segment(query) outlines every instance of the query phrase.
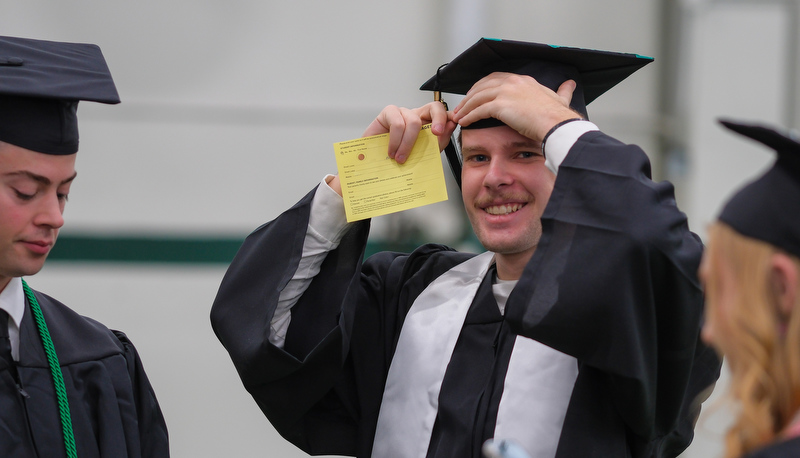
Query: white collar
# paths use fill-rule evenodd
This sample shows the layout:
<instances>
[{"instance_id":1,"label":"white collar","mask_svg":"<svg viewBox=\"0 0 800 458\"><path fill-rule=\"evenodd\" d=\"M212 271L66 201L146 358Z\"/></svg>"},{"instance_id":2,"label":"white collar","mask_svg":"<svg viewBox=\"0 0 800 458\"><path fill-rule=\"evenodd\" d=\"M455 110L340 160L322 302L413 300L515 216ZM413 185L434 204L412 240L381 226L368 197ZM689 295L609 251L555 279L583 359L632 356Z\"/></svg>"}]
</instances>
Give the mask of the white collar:
<instances>
[{"instance_id":1,"label":"white collar","mask_svg":"<svg viewBox=\"0 0 800 458\"><path fill-rule=\"evenodd\" d=\"M21 324L25 310L25 301L21 278L16 277L11 279L4 289L0 293L0 309L5 310L16 326L18 330Z\"/></svg>"},{"instance_id":2,"label":"white collar","mask_svg":"<svg viewBox=\"0 0 800 458\"><path fill-rule=\"evenodd\" d=\"M518 280L502 280L497 278L492 286L493 292L499 308L500 313L504 315L505 306L508 298L510 294L518 282Z\"/></svg>"}]
</instances>

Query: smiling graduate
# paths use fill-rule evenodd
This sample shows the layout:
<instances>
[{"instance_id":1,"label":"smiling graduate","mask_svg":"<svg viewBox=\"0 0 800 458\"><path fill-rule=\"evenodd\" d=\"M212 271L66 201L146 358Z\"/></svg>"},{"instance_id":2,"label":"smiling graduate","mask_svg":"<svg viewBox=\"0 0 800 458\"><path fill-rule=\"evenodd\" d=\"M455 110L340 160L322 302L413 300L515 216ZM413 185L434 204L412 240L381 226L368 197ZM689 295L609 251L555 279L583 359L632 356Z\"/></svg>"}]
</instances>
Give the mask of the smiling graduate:
<instances>
[{"instance_id":1,"label":"smiling graduate","mask_svg":"<svg viewBox=\"0 0 800 458\"><path fill-rule=\"evenodd\" d=\"M295 206L250 234L223 279L211 313L213 327L232 359L247 390L280 433L307 453L386 457L479 457L487 439L510 440L534 457L676 456L689 444L699 407L693 400L718 377L719 359L699 341L702 295L696 275L702 247L674 202L671 185L652 183L646 155L638 148L611 139L585 118L585 105L651 60L635 55L484 38L436 73L423 89L467 94L451 113L438 101L413 110L389 105L368 127L364 136L389 132L389 157L405 162L421 126L430 122L443 150L460 124L460 172L463 203L475 234L487 251L476 255L429 243L409 254L382 252L363 260L370 222L346 223L338 177L329 176Z\"/></svg>"}]
</instances>

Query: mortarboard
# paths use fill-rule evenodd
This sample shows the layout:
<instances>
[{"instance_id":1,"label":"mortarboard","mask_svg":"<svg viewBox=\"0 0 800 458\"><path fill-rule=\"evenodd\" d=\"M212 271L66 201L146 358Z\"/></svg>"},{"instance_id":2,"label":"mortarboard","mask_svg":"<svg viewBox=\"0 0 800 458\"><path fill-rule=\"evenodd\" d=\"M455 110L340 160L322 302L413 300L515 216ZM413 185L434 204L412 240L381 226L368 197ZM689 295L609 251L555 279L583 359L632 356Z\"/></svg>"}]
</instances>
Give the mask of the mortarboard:
<instances>
[{"instance_id":1,"label":"mortarboard","mask_svg":"<svg viewBox=\"0 0 800 458\"><path fill-rule=\"evenodd\" d=\"M800 258L800 137L791 131L782 131L765 125L735 122L731 120L720 119L719 122L728 129L757 141L777 151L777 159L771 168L759 177L739 190L724 206L718 219L727 224L742 235L767 242Z\"/></svg>"},{"instance_id":2,"label":"mortarboard","mask_svg":"<svg viewBox=\"0 0 800 458\"><path fill-rule=\"evenodd\" d=\"M458 94L466 94L474 83L493 72L508 72L532 76L541 84L555 91L564 82L570 79L575 80L577 84L570 106L587 118L586 106L614 86L648 63L653 62L653 58L631 54L508 40L483 38L438 70L436 74L423 84L420 89Z\"/></svg>"},{"instance_id":3,"label":"mortarboard","mask_svg":"<svg viewBox=\"0 0 800 458\"><path fill-rule=\"evenodd\" d=\"M20 147L47 154L61 155L74 154L78 149L77 105L80 100L114 104L121 102L104 58L98 46L91 44L57 42L13 37L0 37L0 140Z\"/></svg>"},{"instance_id":4,"label":"mortarboard","mask_svg":"<svg viewBox=\"0 0 800 458\"><path fill-rule=\"evenodd\" d=\"M648 63L652 62L653 58L640 55L508 40L482 38L450 62L440 67L435 75L423 84L420 89L434 91L435 98L439 101L439 92L466 94L477 81L494 72L507 72L532 76L538 82L554 91L564 82L571 79L577 82L570 107L588 119L586 105ZM445 152L456 179L460 186L460 159L452 141ZM494 119L483 119L463 128L470 129L499 126L503 123Z\"/></svg>"}]
</instances>

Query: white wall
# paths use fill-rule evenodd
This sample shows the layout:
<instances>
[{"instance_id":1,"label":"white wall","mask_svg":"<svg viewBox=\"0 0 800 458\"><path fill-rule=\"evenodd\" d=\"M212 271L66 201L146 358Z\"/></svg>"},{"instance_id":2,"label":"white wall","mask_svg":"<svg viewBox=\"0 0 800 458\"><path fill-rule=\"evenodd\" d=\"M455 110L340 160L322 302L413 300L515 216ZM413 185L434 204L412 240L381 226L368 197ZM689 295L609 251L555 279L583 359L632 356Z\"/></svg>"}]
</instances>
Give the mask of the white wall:
<instances>
[{"instance_id":1,"label":"white wall","mask_svg":"<svg viewBox=\"0 0 800 458\"><path fill-rule=\"evenodd\" d=\"M686 108L687 144L691 165L691 181L688 206L690 219L696 231L701 232L717 215L721 205L744 181L752 179L773 161L775 154L762 145L725 129L716 121L720 116L737 120L764 122L776 126L791 127L792 86L798 83L789 80L791 67L797 58L792 53L793 24L796 5L789 2L725 1L719 2L698 2L686 9L688 32L692 37L687 54L685 75L689 81Z\"/></svg>"}]
</instances>

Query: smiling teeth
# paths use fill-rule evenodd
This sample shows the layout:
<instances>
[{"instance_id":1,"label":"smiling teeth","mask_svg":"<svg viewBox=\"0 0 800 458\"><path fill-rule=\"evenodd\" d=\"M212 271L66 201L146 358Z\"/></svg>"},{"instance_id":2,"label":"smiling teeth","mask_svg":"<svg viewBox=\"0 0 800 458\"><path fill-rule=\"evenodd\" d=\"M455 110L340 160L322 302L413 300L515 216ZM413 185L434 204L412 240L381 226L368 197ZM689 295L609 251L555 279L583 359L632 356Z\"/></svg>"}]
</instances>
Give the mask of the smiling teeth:
<instances>
[{"instance_id":1,"label":"smiling teeth","mask_svg":"<svg viewBox=\"0 0 800 458\"><path fill-rule=\"evenodd\" d=\"M504 205L492 206L485 208L486 212L493 215L500 215L509 214L518 211L524 205L520 204L506 204Z\"/></svg>"}]
</instances>

